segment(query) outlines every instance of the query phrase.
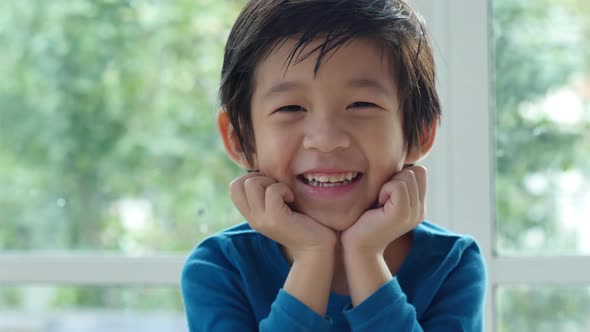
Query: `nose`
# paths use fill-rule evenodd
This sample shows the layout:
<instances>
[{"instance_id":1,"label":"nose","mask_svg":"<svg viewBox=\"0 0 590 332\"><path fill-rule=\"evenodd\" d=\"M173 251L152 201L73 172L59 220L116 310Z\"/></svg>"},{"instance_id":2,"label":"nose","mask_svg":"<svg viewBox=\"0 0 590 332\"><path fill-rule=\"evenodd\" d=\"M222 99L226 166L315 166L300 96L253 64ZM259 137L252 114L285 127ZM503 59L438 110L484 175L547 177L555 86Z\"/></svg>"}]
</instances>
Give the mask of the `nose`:
<instances>
[{"instance_id":1,"label":"nose","mask_svg":"<svg viewBox=\"0 0 590 332\"><path fill-rule=\"evenodd\" d=\"M350 146L351 140L350 136L342 122L332 116L326 116L310 117L306 126L305 136L303 142L303 147L306 149L314 149L323 152L331 152L336 150L348 148Z\"/></svg>"}]
</instances>

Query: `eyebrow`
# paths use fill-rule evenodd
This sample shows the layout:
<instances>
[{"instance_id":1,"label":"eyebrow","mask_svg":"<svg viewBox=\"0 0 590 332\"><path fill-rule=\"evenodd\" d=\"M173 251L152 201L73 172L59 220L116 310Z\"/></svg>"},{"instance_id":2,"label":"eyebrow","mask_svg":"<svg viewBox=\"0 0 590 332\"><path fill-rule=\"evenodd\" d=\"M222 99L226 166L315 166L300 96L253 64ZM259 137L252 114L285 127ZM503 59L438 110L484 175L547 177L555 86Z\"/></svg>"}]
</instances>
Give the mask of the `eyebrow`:
<instances>
[{"instance_id":1,"label":"eyebrow","mask_svg":"<svg viewBox=\"0 0 590 332\"><path fill-rule=\"evenodd\" d=\"M359 88L367 88L375 90L383 95L387 95L388 93L387 89L378 81L372 79L364 78L356 78L358 79L353 79L347 82L346 86L350 87ZM303 84L299 82L295 81L286 81L277 84L273 86L264 94L263 98L267 98L273 95L284 93L293 90L299 90L303 88Z\"/></svg>"},{"instance_id":2,"label":"eyebrow","mask_svg":"<svg viewBox=\"0 0 590 332\"><path fill-rule=\"evenodd\" d=\"M273 95L282 93L287 92L291 90L298 90L303 88L303 85L297 82L293 81L285 81L287 82L282 82L273 86L264 94L263 98L267 98Z\"/></svg>"},{"instance_id":3,"label":"eyebrow","mask_svg":"<svg viewBox=\"0 0 590 332\"><path fill-rule=\"evenodd\" d=\"M360 78L358 79L354 79L350 80L347 84L347 86L351 87L362 88L367 88L375 90L384 95L388 95L388 91L385 86L378 81L371 79L364 78Z\"/></svg>"}]
</instances>

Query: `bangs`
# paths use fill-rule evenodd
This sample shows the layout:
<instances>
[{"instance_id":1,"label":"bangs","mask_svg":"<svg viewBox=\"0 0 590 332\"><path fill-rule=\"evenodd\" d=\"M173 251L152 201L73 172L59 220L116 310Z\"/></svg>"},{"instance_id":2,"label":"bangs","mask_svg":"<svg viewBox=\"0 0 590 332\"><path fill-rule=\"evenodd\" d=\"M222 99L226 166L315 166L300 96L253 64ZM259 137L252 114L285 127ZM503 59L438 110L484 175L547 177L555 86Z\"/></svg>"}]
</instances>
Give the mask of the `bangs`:
<instances>
[{"instance_id":1,"label":"bangs","mask_svg":"<svg viewBox=\"0 0 590 332\"><path fill-rule=\"evenodd\" d=\"M264 25L260 26L263 40L271 41L272 45L264 54L263 59L280 47L288 40L297 40L285 64L287 69L291 64L296 64L317 53L314 75L317 75L319 68L328 55L333 55L340 48L359 38L374 38L387 43L394 49L400 46L399 35L406 36L412 33L419 41L423 35L422 27L416 31L415 27L403 23L399 17L402 12L412 13L402 2L377 1L369 2L354 0L344 1L327 0L321 1L296 0L294 1L276 1L282 7L281 15L267 21ZM311 43L320 40L324 40L321 44L303 53ZM399 23L392 25L391 21ZM383 42L382 49L386 46Z\"/></svg>"}]
</instances>

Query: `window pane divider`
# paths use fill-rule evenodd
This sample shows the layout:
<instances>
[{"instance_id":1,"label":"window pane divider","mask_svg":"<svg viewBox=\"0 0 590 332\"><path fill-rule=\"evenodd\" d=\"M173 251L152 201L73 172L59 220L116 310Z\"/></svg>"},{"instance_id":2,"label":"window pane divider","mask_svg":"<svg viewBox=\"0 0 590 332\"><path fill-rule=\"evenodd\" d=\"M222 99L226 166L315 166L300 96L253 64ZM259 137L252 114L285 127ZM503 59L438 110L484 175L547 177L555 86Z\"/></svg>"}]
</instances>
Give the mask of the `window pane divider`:
<instances>
[{"instance_id":1,"label":"window pane divider","mask_svg":"<svg viewBox=\"0 0 590 332\"><path fill-rule=\"evenodd\" d=\"M9 284L28 284L32 283L53 284L94 285L131 284L152 285L178 285L182 268L186 257L182 255L162 255L150 257L133 257L111 254L51 254L16 253L0 255L0 285Z\"/></svg>"},{"instance_id":2,"label":"window pane divider","mask_svg":"<svg viewBox=\"0 0 590 332\"><path fill-rule=\"evenodd\" d=\"M130 284L153 285L178 285L180 274L185 257L181 256L132 257L112 255L94 254L73 255L69 254L52 255L48 254L2 254L0 258L0 284L26 284L31 283L54 284L97 285ZM494 285L503 284L571 285L580 284L590 284L590 256L539 256L517 257L497 256L488 261L489 276Z\"/></svg>"},{"instance_id":3,"label":"window pane divider","mask_svg":"<svg viewBox=\"0 0 590 332\"><path fill-rule=\"evenodd\" d=\"M436 211L444 216L452 230L474 236L479 243L488 268L488 286L485 307L485 331L495 331L494 289L500 286L521 285L570 287L590 284L590 256L498 256L494 250L494 222L495 218L494 185L495 173L493 79L493 57L490 1L454 0L444 0L446 7L446 26L443 42L443 63L446 68L440 84L446 85L443 101L444 126L447 144L444 158L431 161L434 166L442 162L447 175L443 180L436 179L438 188L445 188L444 206L436 206ZM440 200L440 189L432 199ZM438 220L435 214L433 220Z\"/></svg>"},{"instance_id":4,"label":"window pane divider","mask_svg":"<svg viewBox=\"0 0 590 332\"><path fill-rule=\"evenodd\" d=\"M533 256L517 257L510 257L502 256L493 258L489 268L491 274L490 279L494 280L495 284L507 285L510 284L543 285L558 285L562 287L581 285L587 286L590 282L590 256L547 256L537 257Z\"/></svg>"}]
</instances>

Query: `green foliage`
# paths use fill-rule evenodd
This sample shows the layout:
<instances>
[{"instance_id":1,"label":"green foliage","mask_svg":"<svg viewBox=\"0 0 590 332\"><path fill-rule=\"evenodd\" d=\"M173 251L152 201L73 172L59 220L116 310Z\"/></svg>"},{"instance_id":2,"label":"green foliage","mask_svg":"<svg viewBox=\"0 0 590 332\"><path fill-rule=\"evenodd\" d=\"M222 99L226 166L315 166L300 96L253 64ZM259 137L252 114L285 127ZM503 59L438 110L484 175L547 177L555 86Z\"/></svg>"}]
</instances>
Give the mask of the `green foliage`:
<instances>
[{"instance_id":1,"label":"green foliage","mask_svg":"<svg viewBox=\"0 0 590 332\"><path fill-rule=\"evenodd\" d=\"M498 331L546 332L563 331L580 332L587 331L590 324L590 302L589 289L571 287L535 289L523 286L519 287L502 288L498 292L497 310L498 316Z\"/></svg>"},{"instance_id":2,"label":"green foliage","mask_svg":"<svg viewBox=\"0 0 590 332\"><path fill-rule=\"evenodd\" d=\"M182 302L179 289L169 288L151 288L129 287L111 287L107 288L89 287L80 288L74 287L62 287L50 290L55 292L53 299L52 307L63 309L94 309L99 302L102 306L111 310L127 310L131 308L135 311L180 311L182 308Z\"/></svg>"},{"instance_id":3,"label":"green foliage","mask_svg":"<svg viewBox=\"0 0 590 332\"><path fill-rule=\"evenodd\" d=\"M571 86L576 79L589 80L590 70L584 71L588 64L590 27L588 20L590 13L586 2L573 0L562 3L546 0L537 1L519 0L509 1L493 1L495 58L496 144L496 214L498 251L515 252L524 250L529 254L545 253L548 248L565 251L575 252L575 239L571 233L561 227L556 212L557 181L550 180L543 193L531 193L525 183L527 176L540 175L552 179L561 172L575 168L589 175L588 158L583 151L587 151L587 137L590 130L590 121L566 126L556 122L544 114L526 117L524 107L537 108L543 97L561 88ZM537 248L525 248L527 231L532 229L541 230L544 240ZM540 213L530 213L535 206Z\"/></svg>"},{"instance_id":4,"label":"green foliage","mask_svg":"<svg viewBox=\"0 0 590 332\"><path fill-rule=\"evenodd\" d=\"M589 176L590 171L588 154L589 148L590 122L563 125L543 114L536 116L526 116L525 107L538 107L545 96L565 87L572 87L578 79L590 83L590 42L590 7L587 1L572 0L559 2L547 0L497 0L492 2L494 19L496 130L496 250L503 254L542 254L577 253L577 235L573 229L566 229L558 214L558 176L564 171L575 169ZM590 290L560 287L548 288L520 288L500 289L497 293L497 331L586 331L589 325ZM544 188L531 191L526 182L532 177L545 181ZM586 110L590 107L586 101Z\"/></svg>"},{"instance_id":5,"label":"green foliage","mask_svg":"<svg viewBox=\"0 0 590 332\"><path fill-rule=\"evenodd\" d=\"M106 250L135 255L166 251L186 252L207 235L241 220L227 197L227 183L241 171L226 158L214 129L219 75L225 39L245 0L113 1L30 0L0 2L0 107L0 250ZM544 116L533 118L523 116L522 108L581 78L589 79L590 2L583 0L493 0L494 25L497 176L496 181L497 249L504 253L544 253L548 247L575 253L576 234L557 223L554 193L558 184L550 180L545 191L532 194L526 185L526 178L536 174L551 179L562 171L574 168L589 172L590 130L588 122L565 127ZM541 319L554 312L581 323L590 295L582 293L582 300L554 288L540 295L524 289L501 295L502 331L526 331L526 326L537 326L542 332ZM177 290L164 290L151 295L140 291L109 291L97 288L59 288L51 305L58 307L102 307L148 309L162 307L182 310ZM20 305L19 289L0 289L0 305ZM540 243L530 244L525 238L533 232L542 235ZM530 296L541 296L539 301L529 301Z\"/></svg>"},{"instance_id":6,"label":"green foliage","mask_svg":"<svg viewBox=\"0 0 590 332\"><path fill-rule=\"evenodd\" d=\"M0 18L6 28L0 35L0 47L11 51L0 57L4 76L15 78L0 85L0 107L2 111L0 139L0 202L4 220L0 238L0 249L107 249L139 253L153 251L186 251L208 233L235 223L239 219L226 196L227 181L240 172L224 155L213 126L217 105L216 93L225 39L240 7L240 1L182 1L168 2L136 1L78 1L40 1L2 2ZM121 201L126 199L145 202L150 215L143 217L143 224L131 230L121 223Z\"/></svg>"},{"instance_id":7,"label":"green foliage","mask_svg":"<svg viewBox=\"0 0 590 332\"><path fill-rule=\"evenodd\" d=\"M185 0L172 2L136 1L55 1L34 0L0 3L0 73L5 79L0 82L0 250L110 250L134 255L166 251L187 252L206 235L241 221L227 196L227 183L241 171L226 158L215 133L214 121L217 110L217 87L225 40L244 1ZM53 305L108 306L117 296L94 289L76 289L60 290ZM182 306L176 292L164 294L159 301L168 302L179 310Z\"/></svg>"}]
</instances>

